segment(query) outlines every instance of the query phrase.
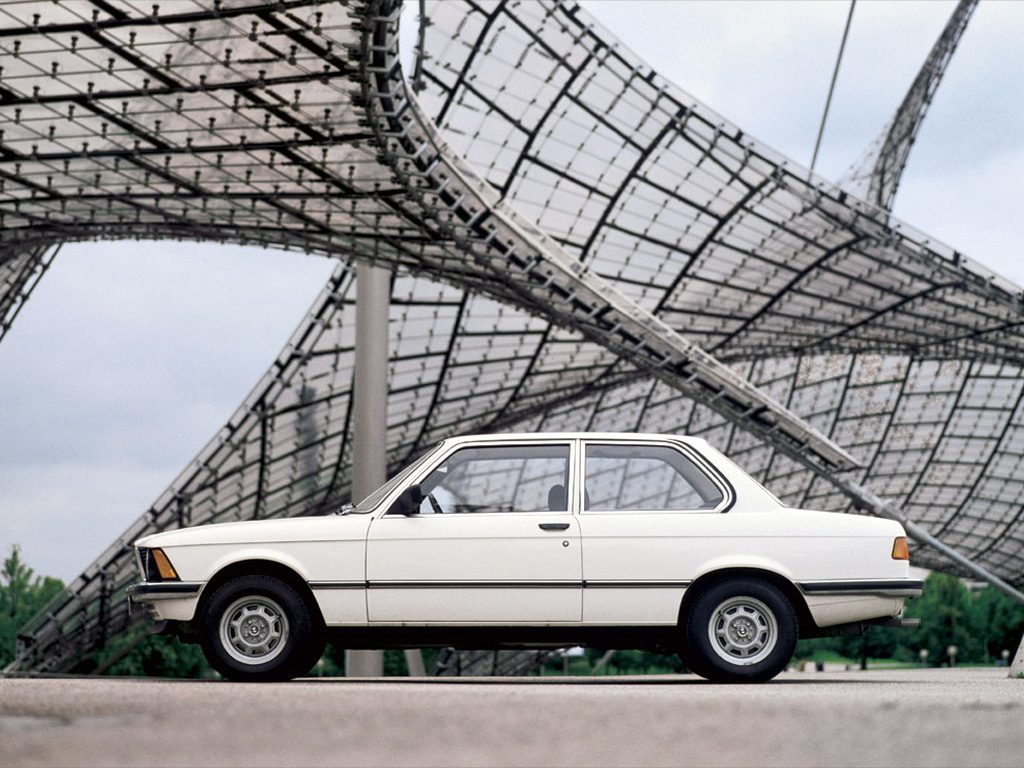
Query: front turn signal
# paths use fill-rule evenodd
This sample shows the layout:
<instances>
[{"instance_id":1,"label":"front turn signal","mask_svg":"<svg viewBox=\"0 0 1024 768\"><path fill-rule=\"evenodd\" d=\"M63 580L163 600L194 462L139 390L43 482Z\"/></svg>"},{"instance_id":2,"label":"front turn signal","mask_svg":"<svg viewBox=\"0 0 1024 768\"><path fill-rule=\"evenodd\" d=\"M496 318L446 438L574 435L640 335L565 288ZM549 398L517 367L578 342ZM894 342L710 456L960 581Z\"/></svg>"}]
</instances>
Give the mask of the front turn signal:
<instances>
[{"instance_id":1,"label":"front turn signal","mask_svg":"<svg viewBox=\"0 0 1024 768\"><path fill-rule=\"evenodd\" d=\"M151 555L157 568L157 570L162 579L167 580L178 580L178 575L165 554L161 549L152 549Z\"/></svg>"},{"instance_id":2,"label":"front turn signal","mask_svg":"<svg viewBox=\"0 0 1024 768\"><path fill-rule=\"evenodd\" d=\"M907 538L902 536L895 538L892 549L892 558L896 560L902 560L909 561L909 551Z\"/></svg>"}]
</instances>

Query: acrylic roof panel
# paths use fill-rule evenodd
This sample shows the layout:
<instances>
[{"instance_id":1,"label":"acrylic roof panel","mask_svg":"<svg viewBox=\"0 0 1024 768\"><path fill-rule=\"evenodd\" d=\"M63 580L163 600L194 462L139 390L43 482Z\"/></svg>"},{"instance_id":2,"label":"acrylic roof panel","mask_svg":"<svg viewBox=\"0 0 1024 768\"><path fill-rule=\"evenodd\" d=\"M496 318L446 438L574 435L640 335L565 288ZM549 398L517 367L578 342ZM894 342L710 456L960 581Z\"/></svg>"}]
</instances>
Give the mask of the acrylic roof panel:
<instances>
[{"instance_id":1,"label":"acrylic roof panel","mask_svg":"<svg viewBox=\"0 0 1024 768\"><path fill-rule=\"evenodd\" d=\"M208 2L165 3L162 15L152 14L147 3L85 4L7 3L0 7L0 50L4 59L0 105L4 150L0 163L5 182L0 208L0 243L8 244L101 237L183 237L269 244L327 253L343 246L353 253L433 248L424 242L422 227L409 223L388 199L399 191L390 172L381 166L351 103L353 66L344 45L355 38L353 13L342 3L224 3L214 12Z\"/></svg>"},{"instance_id":2,"label":"acrylic roof panel","mask_svg":"<svg viewBox=\"0 0 1024 768\"><path fill-rule=\"evenodd\" d=\"M1009 284L985 285L986 271L888 221L888 215L826 186L807 185L807 172L777 156L689 96L657 76L575 5L509 1L488 5L447 1L427 3L425 86L418 97L456 151L468 158L488 158L476 168L520 214L531 216L555 240L642 305L653 310L683 334L726 359L771 349L787 353L815 346L825 349L915 351L924 347L931 354L1021 359L1021 335L1004 332L1022 321L1019 289ZM847 206L850 214L839 219L836 209Z\"/></svg>"}]
</instances>

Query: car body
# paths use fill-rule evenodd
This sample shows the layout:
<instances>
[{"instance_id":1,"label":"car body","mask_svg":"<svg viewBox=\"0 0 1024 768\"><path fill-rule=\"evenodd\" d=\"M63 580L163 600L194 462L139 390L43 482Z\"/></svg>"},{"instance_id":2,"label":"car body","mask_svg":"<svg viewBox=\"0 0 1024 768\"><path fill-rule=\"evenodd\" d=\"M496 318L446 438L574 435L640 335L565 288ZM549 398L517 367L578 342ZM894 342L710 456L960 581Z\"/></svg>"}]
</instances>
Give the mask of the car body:
<instances>
[{"instance_id":1,"label":"car body","mask_svg":"<svg viewBox=\"0 0 1024 768\"><path fill-rule=\"evenodd\" d=\"M585 644L678 651L691 669L714 680L766 680L785 667L797 638L860 629L865 621L897 624L905 599L920 594L923 584L910 576L904 531L897 521L789 508L704 439L680 436L601 433L474 435L444 440L354 508L325 516L217 524L158 533L136 541L143 582L129 589L130 598L158 620L174 622L200 640L214 667L233 679L283 679L305 673L316 660L328 633L346 648L368 648L446 645L471 648Z\"/></svg>"}]
</instances>

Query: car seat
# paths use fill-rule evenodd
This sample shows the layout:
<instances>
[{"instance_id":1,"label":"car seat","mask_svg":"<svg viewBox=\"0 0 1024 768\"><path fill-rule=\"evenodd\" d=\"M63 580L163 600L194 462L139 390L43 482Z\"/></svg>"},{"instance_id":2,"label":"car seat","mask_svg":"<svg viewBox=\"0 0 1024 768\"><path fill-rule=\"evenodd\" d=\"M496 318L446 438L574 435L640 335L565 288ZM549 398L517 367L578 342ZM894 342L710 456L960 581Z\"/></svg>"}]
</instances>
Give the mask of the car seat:
<instances>
[{"instance_id":1,"label":"car seat","mask_svg":"<svg viewBox=\"0 0 1024 768\"><path fill-rule=\"evenodd\" d=\"M558 484L550 488L548 494L548 507L549 511L567 511L567 495L564 485Z\"/></svg>"}]
</instances>

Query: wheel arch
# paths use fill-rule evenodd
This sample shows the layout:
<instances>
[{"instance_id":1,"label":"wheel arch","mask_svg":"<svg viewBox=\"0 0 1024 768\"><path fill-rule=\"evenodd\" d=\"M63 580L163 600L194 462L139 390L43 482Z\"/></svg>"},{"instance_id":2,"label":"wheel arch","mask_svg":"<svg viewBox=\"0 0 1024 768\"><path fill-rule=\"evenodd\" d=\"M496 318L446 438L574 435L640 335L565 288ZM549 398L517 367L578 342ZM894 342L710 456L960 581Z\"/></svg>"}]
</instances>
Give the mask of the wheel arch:
<instances>
[{"instance_id":1,"label":"wheel arch","mask_svg":"<svg viewBox=\"0 0 1024 768\"><path fill-rule=\"evenodd\" d=\"M325 625L323 615L308 583L293 569L287 565L277 561L259 558L251 558L232 562L219 569L208 581L202 591L196 613L198 615L208 599L215 593L218 588L232 579L243 576L270 576L288 584L299 594L306 606L310 616L322 630Z\"/></svg>"},{"instance_id":2,"label":"wheel arch","mask_svg":"<svg viewBox=\"0 0 1024 768\"><path fill-rule=\"evenodd\" d=\"M728 580L748 578L758 578L775 586L786 596L796 613L801 637L813 636L817 628L802 592L790 579L774 571L762 568L746 566L720 568L702 574L689 585L685 591L681 603L678 618L679 626L685 626L685 620L693 604L700 594L710 586Z\"/></svg>"}]
</instances>

